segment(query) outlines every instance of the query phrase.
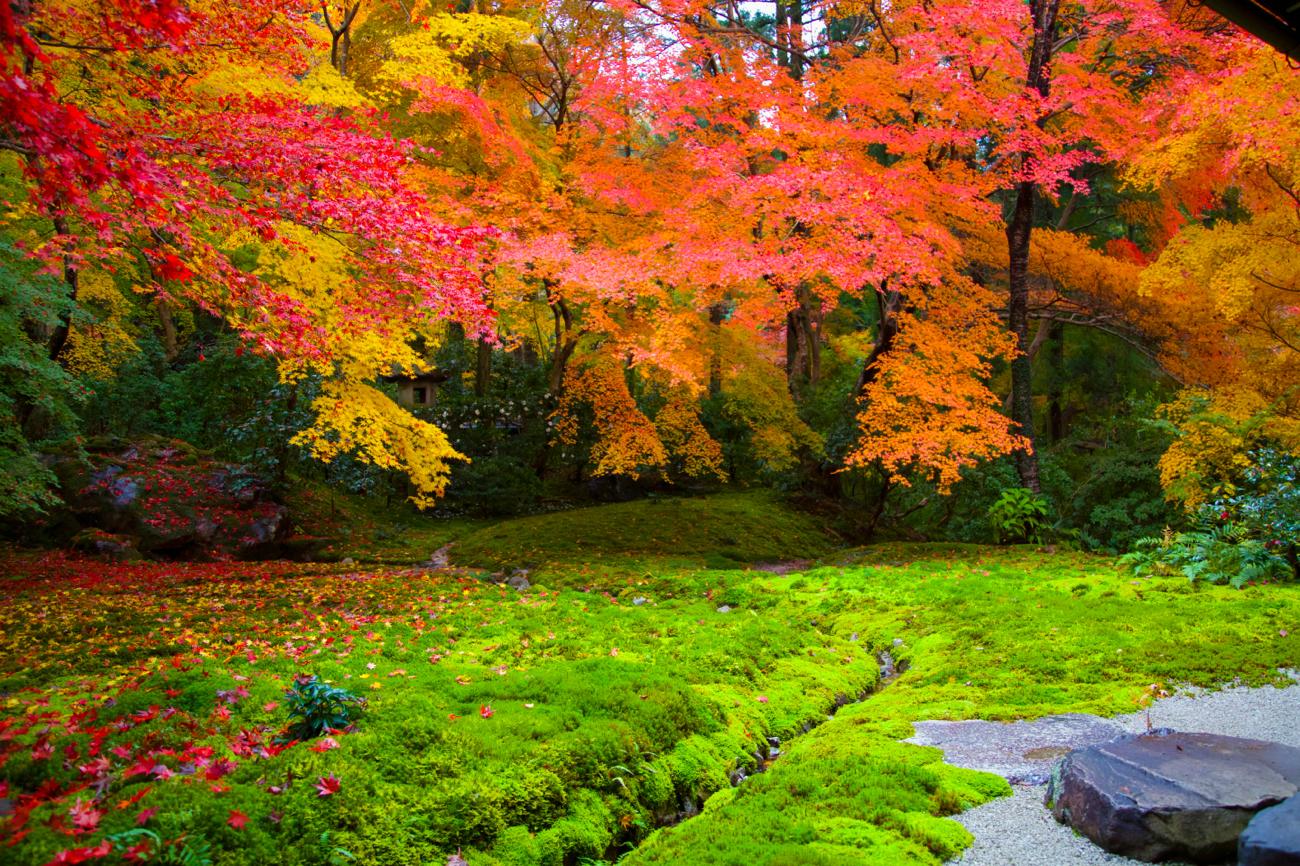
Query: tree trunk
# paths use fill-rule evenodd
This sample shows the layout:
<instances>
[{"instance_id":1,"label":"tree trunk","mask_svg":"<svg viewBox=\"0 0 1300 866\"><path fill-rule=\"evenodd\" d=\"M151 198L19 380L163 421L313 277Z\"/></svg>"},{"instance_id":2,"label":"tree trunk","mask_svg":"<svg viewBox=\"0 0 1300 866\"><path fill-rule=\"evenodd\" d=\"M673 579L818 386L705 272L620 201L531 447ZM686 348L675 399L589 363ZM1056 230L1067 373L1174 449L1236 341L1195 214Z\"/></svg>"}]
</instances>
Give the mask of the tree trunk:
<instances>
[{"instance_id":1,"label":"tree trunk","mask_svg":"<svg viewBox=\"0 0 1300 866\"><path fill-rule=\"evenodd\" d=\"M69 338L72 314L79 292L79 272L71 255L64 255L63 260L63 277L69 291L67 304L59 315L58 321L51 332L47 345L50 359L58 362ZM57 216L52 220L57 233L66 237L72 235L65 217Z\"/></svg>"},{"instance_id":2,"label":"tree trunk","mask_svg":"<svg viewBox=\"0 0 1300 866\"><path fill-rule=\"evenodd\" d=\"M1050 326L1048 337L1050 372L1051 377L1048 399L1049 403L1048 420L1050 440L1054 446L1063 439L1065 434L1065 427L1063 403L1064 359L1064 325L1054 321Z\"/></svg>"},{"instance_id":3,"label":"tree trunk","mask_svg":"<svg viewBox=\"0 0 1300 866\"><path fill-rule=\"evenodd\" d=\"M169 304L160 296L155 302L155 308L158 315L162 338L164 353L164 360L169 364L174 362L179 352L177 332L173 316Z\"/></svg>"},{"instance_id":4,"label":"tree trunk","mask_svg":"<svg viewBox=\"0 0 1300 866\"><path fill-rule=\"evenodd\" d=\"M349 9L345 7L340 24L336 27L330 15L328 3L322 0L321 7L327 29L331 36L331 50L330 57L331 63L341 76L346 76L351 40L350 29L361 5L361 0L357 0Z\"/></svg>"},{"instance_id":5,"label":"tree trunk","mask_svg":"<svg viewBox=\"0 0 1300 866\"><path fill-rule=\"evenodd\" d=\"M1012 380L1011 415L1019 433L1028 440L1026 446L1015 453L1017 469L1022 485L1036 493L1040 491L1039 470L1034 437L1032 374L1028 328L1028 265L1037 187L1031 180L1017 183L1011 217L1006 227L1009 258L1009 328L1015 337L1017 354L1011 365ZM1051 54L1056 35L1059 0L1030 0L1030 9L1033 20L1034 37L1027 68L1026 85L1044 97L1049 95ZM1029 156L1021 153L1020 161L1022 169Z\"/></svg>"},{"instance_id":6,"label":"tree trunk","mask_svg":"<svg viewBox=\"0 0 1300 866\"><path fill-rule=\"evenodd\" d=\"M563 298L555 294L555 285L547 279L543 284L548 302L551 306L554 322L554 337L555 343L548 373L548 396L552 404L557 402L562 392L567 365L579 342L579 335L573 331L573 323L571 314ZM553 449L549 441L545 441L534 463L534 470L538 477L544 479Z\"/></svg>"},{"instance_id":7,"label":"tree trunk","mask_svg":"<svg viewBox=\"0 0 1300 866\"><path fill-rule=\"evenodd\" d=\"M864 363L854 390L855 398L861 398L866 389L878 376L880 359L892 348L899 330L897 315L901 305L901 296L899 292L887 289L887 284L882 284L876 295L880 320L873 349Z\"/></svg>"},{"instance_id":8,"label":"tree trunk","mask_svg":"<svg viewBox=\"0 0 1300 866\"><path fill-rule=\"evenodd\" d=\"M725 303L721 301L710 306L709 311L709 319L711 330L711 352L709 362L709 376L708 393L711 397L719 394L722 387L722 361L721 326L724 320L726 308Z\"/></svg>"},{"instance_id":9,"label":"tree trunk","mask_svg":"<svg viewBox=\"0 0 1300 866\"><path fill-rule=\"evenodd\" d=\"M786 370L788 387L792 395L797 398L801 389L800 385L803 371L805 365L802 336L803 330L800 321L801 307L787 313L786 321Z\"/></svg>"},{"instance_id":10,"label":"tree trunk","mask_svg":"<svg viewBox=\"0 0 1300 866\"><path fill-rule=\"evenodd\" d=\"M476 348L476 361L474 390L477 397L486 397L490 383L492 360L492 346L486 339L478 338Z\"/></svg>"},{"instance_id":11,"label":"tree trunk","mask_svg":"<svg viewBox=\"0 0 1300 866\"><path fill-rule=\"evenodd\" d=\"M1018 473L1023 486L1035 492L1040 491L1039 474L1034 439L1032 372L1028 326L1028 286L1027 275L1032 216L1035 194L1033 183L1020 183L1013 217L1006 230L1010 258L1009 281L1009 328L1016 339L1016 355L1012 361L1011 416L1020 434L1028 440L1026 446L1016 451L1015 458Z\"/></svg>"}]
</instances>

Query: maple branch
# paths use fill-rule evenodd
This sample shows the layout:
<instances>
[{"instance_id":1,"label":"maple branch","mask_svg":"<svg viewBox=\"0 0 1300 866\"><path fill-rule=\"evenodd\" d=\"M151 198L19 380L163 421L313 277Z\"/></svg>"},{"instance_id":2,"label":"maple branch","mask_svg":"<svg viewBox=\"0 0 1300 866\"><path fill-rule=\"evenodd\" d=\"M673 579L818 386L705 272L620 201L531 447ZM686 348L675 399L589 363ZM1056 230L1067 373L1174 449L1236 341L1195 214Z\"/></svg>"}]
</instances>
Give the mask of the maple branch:
<instances>
[{"instance_id":1,"label":"maple branch","mask_svg":"<svg viewBox=\"0 0 1300 866\"><path fill-rule=\"evenodd\" d=\"M1300 349L1287 338L1280 333L1270 318L1266 316L1263 310L1255 308L1254 311L1264 327L1261 329L1267 333L1284 346L1294 352L1300 353Z\"/></svg>"},{"instance_id":2,"label":"maple branch","mask_svg":"<svg viewBox=\"0 0 1300 866\"><path fill-rule=\"evenodd\" d=\"M1300 208L1300 196L1293 187L1287 185L1278 177L1274 174L1272 164L1265 161L1264 166L1265 172L1269 178L1277 187L1293 201L1297 208Z\"/></svg>"},{"instance_id":3,"label":"maple branch","mask_svg":"<svg viewBox=\"0 0 1300 866\"><path fill-rule=\"evenodd\" d=\"M724 18L730 26L712 25L705 24L700 16L683 16L677 17L653 7L647 0L633 0L635 5L666 23L682 26L687 26L703 36L736 36L748 38L776 52L784 52L794 56L807 65L812 65L812 59L803 48L796 49L792 44L775 40L748 27L734 24L734 19Z\"/></svg>"},{"instance_id":4,"label":"maple branch","mask_svg":"<svg viewBox=\"0 0 1300 866\"><path fill-rule=\"evenodd\" d=\"M1273 289L1284 292L1291 293L1300 293L1300 288L1290 287L1284 286L1273 282L1265 278L1255 271L1251 271L1250 276L1254 279Z\"/></svg>"},{"instance_id":5,"label":"maple branch","mask_svg":"<svg viewBox=\"0 0 1300 866\"><path fill-rule=\"evenodd\" d=\"M873 0L868 5L868 10L875 22L877 29L894 55L894 60L895 64L899 63L901 59L901 53L898 47L890 35L883 20L877 1Z\"/></svg>"}]
</instances>

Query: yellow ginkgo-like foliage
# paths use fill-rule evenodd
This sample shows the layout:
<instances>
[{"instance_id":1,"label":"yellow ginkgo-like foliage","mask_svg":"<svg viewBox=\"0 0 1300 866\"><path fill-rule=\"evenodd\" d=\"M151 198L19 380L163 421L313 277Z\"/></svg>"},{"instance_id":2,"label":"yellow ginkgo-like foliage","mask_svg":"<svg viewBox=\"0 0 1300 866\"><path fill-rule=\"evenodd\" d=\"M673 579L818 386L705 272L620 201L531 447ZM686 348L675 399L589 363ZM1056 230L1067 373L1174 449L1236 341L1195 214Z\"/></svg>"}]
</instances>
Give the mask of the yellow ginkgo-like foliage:
<instances>
[{"instance_id":1,"label":"yellow ginkgo-like foliage","mask_svg":"<svg viewBox=\"0 0 1300 866\"><path fill-rule=\"evenodd\" d=\"M1179 202L1189 218L1176 228L1157 258L1141 275L1140 292L1161 302L1191 338L1175 347L1184 380L1202 388L1184 393L1163 412L1178 434L1159 466L1167 497L1194 508L1247 467L1249 450L1267 440L1294 448L1300 429L1300 210L1296 207L1300 178L1300 125L1296 125L1294 108L1300 98L1300 80L1277 53L1244 40L1230 56L1230 71L1207 82L1190 82L1182 99L1172 102L1166 130L1129 169L1129 180Z\"/></svg>"},{"instance_id":2,"label":"yellow ginkgo-like foliage","mask_svg":"<svg viewBox=\"0 0 1300 866\"><path fill-rule=\"evenodd\" d=\"M1267 441L1277 442L1287 447L1300 447L1300 422L1277 415L1272 407L1253 389L1243 386L1185 391L1174 401L1161 407L1160 414L1175 431L1175 439L1159 462L1161 481L1167 497L1191 510L1204 503L1251 465L1249 451Z\"/></svg>"},{"instance_id":3,"label":"yellow ginkgo-like foliage","mask_svg":"<svg viewBox=\"0 0 1300 866\"><path fill-rule=\"evenodd\" d=\"M323 382L321 395L313 402L314 421L294 439L320 460L330 461L346 453L378 467L405 473L415 490L411 498L418 507L430 507L445 488L451 461L463 459L439 428L416 417L375 386L377 375L422 369L425 361L412 347L419 341L431 347L441 340L444 324L433 316L408 318L404 331L394 332L359 326L348 316L349 305L365 302L349 272L347 249L339 239L292 224L276 226L285 244L261 252L258 275L277 284L286 296L312 310L314 320L322 323L322 340L327 350L319 359L297 358L280 362L280 376L284 382L299 382L314 372Z\"/></svg>"},{"instance_id":4,"label":"yellow ginkgo-like foliage","mask_svg":"<svg viewBox=\"0 0 1300 866\"><path fill-rule=\"evenodd\" d=\"M321 395L313 401L314 424L294 437L293 443L306 448L315 458L328 462L348 453L381 469L404 473L415 490L410 499L418 508L430 507L445 490L452 461L468 460L455 450L446 436L437 426L417 418L374 387L353 377L343 377L324 383Z\"/></svg>"},{"instance_id":5,"label":"yellow ginkgo-like foliage","mask_svg":"<svg viewBox=\"0 0 1300 866\"><path fill-rule=\"evenodd\" d=\"M378 77L382 83L391 87L409 87L412 83L423 79L440 86L465 87L471 82L462 60L476 54L498 50L503 46L521 42L531 30L523 20L506 16L471 13L453 14L432 14L416 23L416 28L392 38L387 45L388 56L381 66Z\"/></svg>"},{"instance_id":6,"label":"yellow ginkgo-like foliage","mask_svg":"<svg viewBox=\"0 0 1300 866\"><path fill-rule=\"evenodd\" d=\"M654 421L660 439L675 469L688 478L700 480L708 479L725 480L722 449L718 442L711 437L701 422L696 399L686 389L677 389L656 415Z\"/></svg>"},{"instance_id":7,"label":"yellow ginkgo-like foliage","mask_svg":"<svg viewBox=\"0 0 1300 866\"><path fill-rule=\"evenodd\" d=\"M750 451L769 471L780 472L796 467L802 455L821 455L824 445L822 437L802 420L789 390L784 372L761 353L759 346L749 339L741 327L728 324L719 329L718 341L721 354L721 412L730 423L748 430Z\"/></svg>"},{"instance_id":8,"label":"yellow ginkgo-like foliage","mask_svg":"<svg viewBox=\"0 0 1300 866\"><path fill-rule=\"evenodd\" d=\"M371 107L371 102L359 92L350 80L340 75L336 69L327 62L321 60L315 63L299 84L305 102L311 105L347 109L355 109Z\"/></svg>"},{"instance_id":9,"label":"yellow ginkgo-like foliage","mask_svg":"<svg viewBox=\"0 0 1300 866\"><path fill-rule=\"evenodd\" d=\"M131 302L117 287L111 275L100 270L88 270L79 275L79 305L95 317L91 320L76 320L70 329L68 343L64 350L64 359L69 370L100 380L113 379L121 365L140 350L131 332L129 318L133 307Z\"/></svg>"}]
</instances>

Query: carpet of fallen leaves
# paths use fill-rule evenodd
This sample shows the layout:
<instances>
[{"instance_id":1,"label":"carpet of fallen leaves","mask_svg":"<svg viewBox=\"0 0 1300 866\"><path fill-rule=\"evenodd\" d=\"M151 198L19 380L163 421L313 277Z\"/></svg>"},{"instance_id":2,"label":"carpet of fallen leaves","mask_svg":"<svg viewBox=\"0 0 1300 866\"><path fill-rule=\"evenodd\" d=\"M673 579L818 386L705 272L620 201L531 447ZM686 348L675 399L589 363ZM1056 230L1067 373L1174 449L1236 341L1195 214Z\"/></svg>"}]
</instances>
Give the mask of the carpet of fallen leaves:
<instances>
[{"instance_id":1,"label":"carpet of fallen leaves","mask_svg":"<svg viewBox=\"0 0 1300 866\"><path fill-rule=\"evenodd\" d=\"M287 717L268 693L282 692L296 671L313 667L323 654L338 663L355 654L380 655L395 622L405 635L427 632L451 609L490 608L505 592L466 576L431 575L415 569L362 575L336 566L293 563L105 563L62 553L27 555L9 552L0 561L5 603L0 610L0 776L0 853L22 842L37 821L66 837L68 845L50 863L80 863L115 856L144 861L155 851L147 839L123 846L104 839L88 845L113 813L129 813L132 825L147 827L156 813L149 800L159 784L203 784L218 796L229 790L223 782L241 763L266 761L291 748L324 751L338 747L334 736L306 745L284 739ZM357 692L383 688L373 662L359 666ZM318 797L338 793L341 781L329 774L315 783ZM232 808L227 826L242 831L249 816ZM437 662L443 656L431 646L421 662ZM387 678L408 676L404 670L385 664ZM281 787L269 779L264 785L273 795ZM455 637L439 646L453 653Z\"/></svg>"}]
</instances>

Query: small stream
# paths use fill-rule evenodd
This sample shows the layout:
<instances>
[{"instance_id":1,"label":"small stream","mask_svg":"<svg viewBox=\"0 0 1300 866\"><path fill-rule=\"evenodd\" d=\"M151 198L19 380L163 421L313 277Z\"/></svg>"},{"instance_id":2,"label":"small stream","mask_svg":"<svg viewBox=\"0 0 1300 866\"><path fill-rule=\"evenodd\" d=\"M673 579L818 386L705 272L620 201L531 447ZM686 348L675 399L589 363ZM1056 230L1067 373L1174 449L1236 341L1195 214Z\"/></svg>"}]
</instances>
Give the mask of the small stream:
<instances>
[{"instance_id":1,"label":"small stream","mask_svg":"<svg viewBox=\"0 0 1300 866\"><path fill-rule=\"evenodd\" d=\"M742 767L738 767L728 775L733 788L740 786L749 778L767 771L784 753L783 745L787 745L807 733L832 720L841 708L861 702L879 693L889 686L908 669L907 661L897 662L887 649L876 654L881 676L873 687L862 691L855 697L842 694L838 695L823 721L815 723L805 722L799 734L784 744L779 737L771 736L751 755L755 760L755 768L748 772ZM676 825L699 814L703 805L688 797L683 797L678 811L662 816L656 816L655 829Z\"/></svg>"}]
</instances>

